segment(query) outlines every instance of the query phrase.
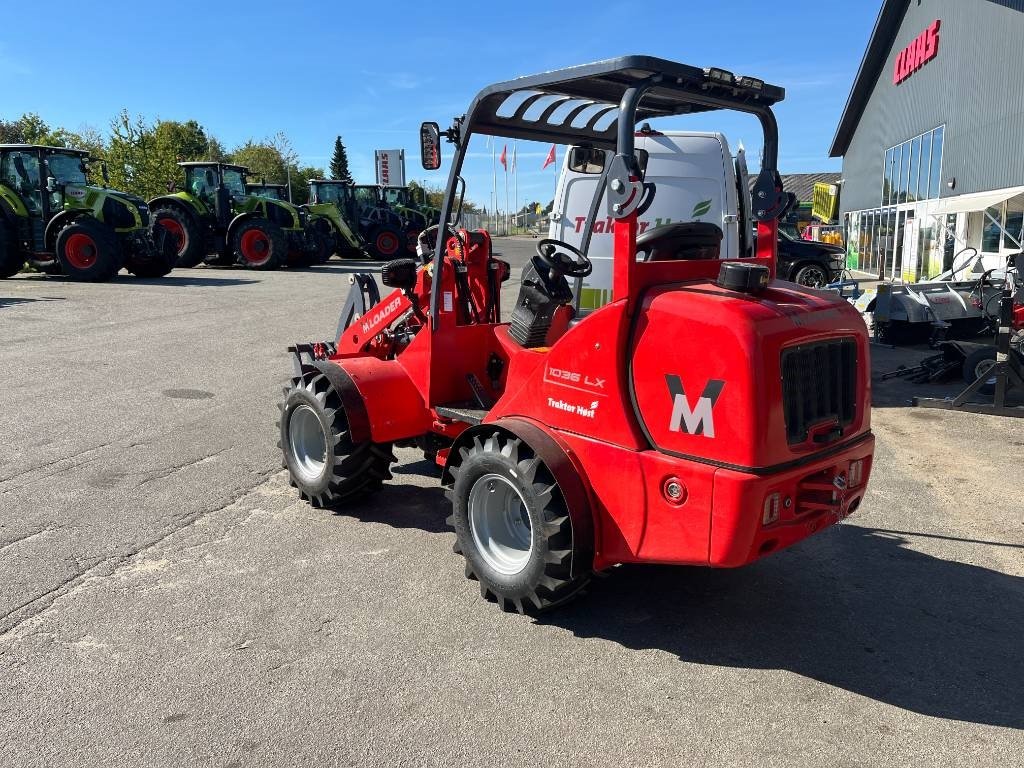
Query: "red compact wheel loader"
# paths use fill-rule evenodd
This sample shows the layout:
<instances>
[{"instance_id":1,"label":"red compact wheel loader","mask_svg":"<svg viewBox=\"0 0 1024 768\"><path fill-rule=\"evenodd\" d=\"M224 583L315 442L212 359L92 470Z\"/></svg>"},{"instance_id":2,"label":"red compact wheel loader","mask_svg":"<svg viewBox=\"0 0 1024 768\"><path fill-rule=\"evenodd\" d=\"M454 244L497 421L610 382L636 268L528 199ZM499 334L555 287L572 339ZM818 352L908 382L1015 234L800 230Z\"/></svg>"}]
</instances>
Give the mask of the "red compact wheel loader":
<instances>
[{"instance_id":1,"label":"red compact wheel loader","mask_svg":"<svg viewBox=\"0 0 1024 768\"><path fill-rule=\"evenodd\" d=\"M381 300L371 276L357 275L334 340L292 346L295 374L281 407L280 441L291 482L312 505L341 507L389 480L393 446L418 446L437 461L452 506L450 522L469 578L478 580L481 594L504 609L532 613L563 603L579 593L594 573L623 562L740 567L823 530L854 512L864 497L873 458L867 329L855 309L837 295L775 280L777 217L789 204L777 171L778 131L772 108L785 91L756 79L639 55L499 83L485 89L443 135L436 123L423 123L420 137L424 168L439 168L442 136L456 147L440 222L420 235L417 259L394 260L383 267L382 283L394 290ZM460 174L472 134L573 145L571 166L601 171L585 234L599 215L614 220L613 300L582 318L575 317L570 280L588 274L587 247L544 239L524 271L510 324L501 322L500 286L509 276L508 264L494 257L489 234L457 227L464 187ZM635 127L643 120L722 109L753 114L764 128L764 158L751 199L758 237L745 259L714 259L723 232L711 223L668 224L638 234L637 220L658 191L645 181L634 148Z\"/></svg>"}]
</instances>

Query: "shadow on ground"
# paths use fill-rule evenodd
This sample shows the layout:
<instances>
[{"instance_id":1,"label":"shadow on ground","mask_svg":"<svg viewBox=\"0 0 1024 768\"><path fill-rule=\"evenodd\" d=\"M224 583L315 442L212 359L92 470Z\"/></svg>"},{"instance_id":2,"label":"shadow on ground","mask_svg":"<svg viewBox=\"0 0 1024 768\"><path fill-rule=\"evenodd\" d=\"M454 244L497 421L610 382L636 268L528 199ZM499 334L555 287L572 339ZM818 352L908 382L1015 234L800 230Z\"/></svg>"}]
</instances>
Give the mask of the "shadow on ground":
<instances>
[{"instance_id":1,"label":"shadow on ground","mask_svg":"<svg viewBox=\"0 0 1024 768\"><path fill-rule=\"evenodd\" d=\"M11 297L0 297L0 308L30 303L40 302L61 301L66 300L62 297Z\"/></svg>"},{"instance_id":2,"label":"shadow on ground","mask_svg":"<svg viewBox=\"0 0 1024 768\"><path fill-rule=\"evenodd\" d=\"M872 343L871 349L872 365L872 407L877 408L913 408L913 398L955 399L968 385L961 371L956 371L943 381L919 383L911 382L905 377L893 377L883 380L882 376L903 369L912 369L925 359L936 355L938 351L928 348L925 344L908 347L894 347ZM1011 390L1008 396L1008 405L1024 405L1024 393ZM992 404L992 395L976 394L971 402Z\"/></svg>"},{"instance_id":3,"label":"shadow on ground","mask_svg":"<svg viewBox=\"0 0 1024 768\"><path fill-rule=\"evenodd\" d=\"M563 628L580 637L605 639L632 649L659 649L692 663L724 667L785 670L898 707L931 716L1015 728L1024 728L1024 657L1020 654L1024 627L1024 579L969 564L940 559L906 548L907 539L897 533L842 525L828 535L739 571L721 571L660 567L621 567L592 587L590 596L541 617L540 622Z\"/></svg>"}]
</instances>

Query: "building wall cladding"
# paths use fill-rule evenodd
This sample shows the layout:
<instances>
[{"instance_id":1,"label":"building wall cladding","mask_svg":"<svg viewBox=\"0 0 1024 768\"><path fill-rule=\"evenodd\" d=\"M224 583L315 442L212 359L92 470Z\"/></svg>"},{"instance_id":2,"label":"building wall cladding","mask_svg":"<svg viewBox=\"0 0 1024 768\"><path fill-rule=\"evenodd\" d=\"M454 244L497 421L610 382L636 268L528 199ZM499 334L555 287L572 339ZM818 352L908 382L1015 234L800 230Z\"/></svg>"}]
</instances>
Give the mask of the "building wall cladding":
<instances>
[{"instance_id":1,"label":"building wall cladding","mask_svg":"<svg viewBox=\"0 0 1024 768\"><path fill-rule=\"evenodd\" d=\"M941 192L942 197L1024 185L1024 87L1024 59L1018 50L1024 31L1024 0L910 0L908 9L846 153L843 165L842 211L869 209L880 205L884 150L940 125L946 125ZM937 19L941 20L939 55L899 85L892 84L897 55ZM950 190L946 182L956 178L956 189Z\"/></svg>"}]
</instances>

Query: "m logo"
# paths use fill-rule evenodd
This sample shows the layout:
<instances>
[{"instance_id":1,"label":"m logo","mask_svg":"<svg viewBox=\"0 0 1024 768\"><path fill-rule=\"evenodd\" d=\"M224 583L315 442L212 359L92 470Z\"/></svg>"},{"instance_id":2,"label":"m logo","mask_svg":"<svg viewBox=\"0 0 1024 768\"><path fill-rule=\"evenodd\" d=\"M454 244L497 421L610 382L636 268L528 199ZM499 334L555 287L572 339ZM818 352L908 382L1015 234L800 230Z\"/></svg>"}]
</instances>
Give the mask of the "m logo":
<instances>
[{"instance_id":1,"label":"m logo","mask_svg":"<svg viewBox=\"0 0 1024 768\"><path fill-rule=\"evenodd\" d=\"M669 427L670 431L704 436L713 439L715 435L714 416L713 412L714 406L724 387L725 382L718 380L709 380L695 405L691 408L679 377L675 375L665 375L670 396L674 399Z\"/></svg>"}]
</instances>

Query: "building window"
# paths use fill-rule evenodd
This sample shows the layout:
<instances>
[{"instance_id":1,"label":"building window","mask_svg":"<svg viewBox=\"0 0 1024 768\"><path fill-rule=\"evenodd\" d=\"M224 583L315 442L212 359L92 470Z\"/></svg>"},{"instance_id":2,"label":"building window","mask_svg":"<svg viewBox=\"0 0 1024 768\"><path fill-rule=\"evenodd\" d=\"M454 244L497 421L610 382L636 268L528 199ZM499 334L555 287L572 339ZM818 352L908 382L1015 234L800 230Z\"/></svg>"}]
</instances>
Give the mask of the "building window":
<instances>
[{"instance_id":1,"label":"building window","mask_svg":"<svg viewBox=\"0 0 1024 768\"><path fill-rule=\"evenodd\" d=\"M1003 238L1003 249L1020 251L1024 245L1024 238L1021 237L1024 230L1024 202L1019 196L1007 201L1004 227L1005 231Z\"/></svg>"},{"instance_id":2,"label":"building window","mask_svg":"<svg viewBox=\"0 0 1024 768\"><path fill-rule=\"evenodd\" d=\"M982 248L982 252L998 252L1000 248L1000 241L1002 233L1000 229L1000 224L1002 212L1002 205L987 209L983 227Z\"/></svg>"},{"instance_id":3,"label":"building window","mask_svg":"<svg viewBox=\"0 0 1024 768\"><path fill-rule=\"evenodd\" d=\"M906 141L885 151L883 158L883 169L881 205L886 206L938 198L941 187L941 169L944 140L944 127L939 127Z\"/></svg>"}]
</instances>

